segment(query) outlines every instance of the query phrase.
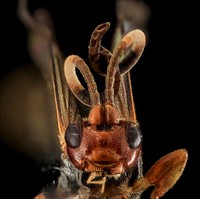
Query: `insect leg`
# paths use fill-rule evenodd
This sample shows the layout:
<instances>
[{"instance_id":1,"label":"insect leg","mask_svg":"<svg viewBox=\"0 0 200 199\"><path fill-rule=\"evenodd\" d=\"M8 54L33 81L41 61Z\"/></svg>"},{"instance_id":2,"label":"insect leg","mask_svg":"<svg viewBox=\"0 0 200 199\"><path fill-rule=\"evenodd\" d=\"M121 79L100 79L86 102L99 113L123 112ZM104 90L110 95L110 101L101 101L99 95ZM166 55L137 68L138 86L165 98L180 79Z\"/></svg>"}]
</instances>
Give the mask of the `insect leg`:
<instances>
[{"instance_id":1,"label":"insect leg","mask_svg":"<svg viewBox=\"0 0 200 199\"><path fill-rule=\"evenodd\" d=\"M178 149L164 156L157 161L142 178L138 179L134 184L128 191L131 192L138 192L146 189L151 186L155 186L154 190L152 191L150 199L158 199L163 196L170 189L171 189L180 177L181 176L186 164L188 158L188 154L186 150L184 149Z\"/></svg>"}]
</instances>

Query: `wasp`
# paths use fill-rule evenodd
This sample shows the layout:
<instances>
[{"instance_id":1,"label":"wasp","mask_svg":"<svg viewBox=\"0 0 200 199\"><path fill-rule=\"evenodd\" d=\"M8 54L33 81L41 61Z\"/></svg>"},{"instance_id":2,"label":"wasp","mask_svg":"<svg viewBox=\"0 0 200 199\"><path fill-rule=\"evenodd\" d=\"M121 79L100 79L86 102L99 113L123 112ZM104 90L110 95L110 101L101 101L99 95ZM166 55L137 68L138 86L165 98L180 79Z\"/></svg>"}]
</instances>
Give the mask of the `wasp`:
<instances>
[{"instance_id":1,"label":"wasp","mask_svg":"<svg viewBox=\"0 0 200 199\"><path fill-rule=\"evenodd\" d=\"M61 151L61 165L55 167L52 169L59 171L58 178L50 184L47 184L41 192L34 199L64 199L68 198L79 199L140 199L144 190L151 186L155 186L150 197L152 199L159 199L175 184L182 174L187 162L188 154L186 149L178 149L162 157L143 176L142 163L142 154L143 136L136 115L131 80L130 71L140 58L145 48L146 42L146 37L143 31L139 29L134 29L122 34L121 24L118 26L116 35L121 35L120 39L116 39L113 51L107 49L101 45L103 37L110 27L110 23L106 22L98 25L91 34L88 49L90 67L80 56L76 55L70 55L64 59L61 52L57 44L51 24L51 19L47 13L43 10L37 10L33 16L29 13L26 0L19 0L18 16L27 28L32 38L32 42L30 46L30 53L34 61L40 68L46 78L50 83L56 109L56 115L58 127L58 135ZM90 68L91 67L93 71L104 77L104 83L105 87L103 92L99 92L98 87ZM81 73L87 87L83 86L80 79L77 74L77 69Z\"/></svg>"}]
</instances>

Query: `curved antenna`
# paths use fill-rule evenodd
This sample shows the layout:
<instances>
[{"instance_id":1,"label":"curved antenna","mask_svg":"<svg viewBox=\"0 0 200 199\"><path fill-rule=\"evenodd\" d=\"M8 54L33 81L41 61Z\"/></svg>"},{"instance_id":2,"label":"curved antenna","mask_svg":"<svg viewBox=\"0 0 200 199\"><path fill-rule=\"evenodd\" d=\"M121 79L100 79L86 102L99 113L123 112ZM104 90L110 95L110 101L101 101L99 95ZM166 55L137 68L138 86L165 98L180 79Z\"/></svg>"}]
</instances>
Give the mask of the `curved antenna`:
<instances>
[{"instance_id":1,"label":"curved antenna","mask_svg":"<svg viewBox=\"0 0 200 199\"><path fill-rule=\"evenodd\" d=\"M123 38L125 42L127 42L128 47L127 45L128 52L123 53L127 55L120 61L119 66L120 73L121 75L126 73L131 70L136 63L137 63L141 56L143 52L146 42L145 35L142 31L137 29L129 33ZM129 39L130 36L131 41L128 41ZM132 46L130 49L129 46L132 45ZM124 50L126 51L126 49Z\"/></svg>"},{"instance_id":2,"label":"curved antenna","mask_svg":"<svg viewBox=\"0 0 200 199\"><path fill-rule=\"evenodd\" d=\"M102 46L101 47L101 42L104 35L106 33L110 26L110 23L108 22L100 24L96 27L91 36L88 49L89 51L89 59L91 67L95 70L94 71L103 76L104 76L107 74L101 70L103 69L100 69L101 63L105 62L105 66L106 68L109 63L109 61L112 55L112 53L108 50Z\"/></svg>"},{"instance_id":3,"label":"curved antenna","mask_svg":"<svg viewBox=\"0 0 200 199\"><path fill-rule=\"evenodd\" d=\"M64 65L64 69L65 77L70 88L73 93L79 101L88 106L100 105L100 96L97 90L97 86L92 74L89 69L88 65L85 63L83 59L76 55L71 55L66 58ZM78 68L83 76L88 88L88 90L83 87L78 78L76 72L75 68ZM88 91L89 89L89 93Z\"/></svg>"},{"instance_id":4,"label":"curved antenna","mask_svg":"<svg viewBox=\"0 0 200 199\"><path fill-rule=\"evenodd\" d=\"M105 94L106 102L107 104L114 105L114 97L116 89L116 83L119 84L120 79L120 75L127 72L136 64L143 52L145 46L145 42L146 42L144 33L140 30L137 29L130 32L124 36L114 51L113 55L111 58L107 69ZM120 58L121 58L130 47L131 47L131 49L127 56L125 56L123 60L119 63ZM119 66L124 67L123 69L119 68Z\"/></svg>"}]
</instances>

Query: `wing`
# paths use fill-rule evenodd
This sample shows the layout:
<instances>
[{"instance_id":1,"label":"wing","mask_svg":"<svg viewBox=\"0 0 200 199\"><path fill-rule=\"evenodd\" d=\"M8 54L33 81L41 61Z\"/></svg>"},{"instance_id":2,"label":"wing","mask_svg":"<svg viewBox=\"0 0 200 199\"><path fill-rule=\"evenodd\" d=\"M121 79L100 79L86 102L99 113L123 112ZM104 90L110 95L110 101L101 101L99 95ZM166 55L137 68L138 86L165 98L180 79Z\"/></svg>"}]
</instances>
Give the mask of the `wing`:
<instances>
[{"instance_id":1,"label":"wing","mask_svg":"<svg viewBox=\"0 0 200 199\"><path fill-rule=\"evenodd\" d=\"M144 1L132 0L117 0L116 3L116 16L117 20L115 30L115 32L113 36L113 40L112 43L111 48L112 52L113 50L124 35L131 31L135 29L139 29L143 31L147 37L148 33L148 22L151 16L151 11L149 7Z\"/></svg>"},{"instance_id":2,"label":"wing","mask_svg":"<svg viewBox=\"0 0 200 199\"><path fill-rule=\"evenodd\" d=\"M28 10L26 0L20 0L18 4L18 15L21 20L24 24L28 30L29 36L29 41L28 45L30 53L32 59L39 68L48 83L48 88L50 91L52 101L55 105L55 110L57 118L58 131L58 135L62 152L66 152L66 146L64 136L66 128L71 121L75 120L77 116L77 112L76 101L69 88L63 75L63 63L64 63L63 59L62 54L58 46L54 36L54 32L51 19L49 15L45 10L41 9L37 9L33 17Z\"/></svg>"},{"instance_id":3,"label":"wing","mask_svg":"<svg viewBox=\"0 0 200 199\"><path fill-rule=\"evenodd\" d=\"M130 71L137 62L143 52L144 48L146 44L146 36L139 30L146 30L143 32L147 32L146 25L150 16L150 10L148 6L142 1L128 0L116 0L116 12L117 20L110 51L102 46L101 42L104 35L110 27L110 23L101 24L96 28L92 34L89 46L89 56L90 64L95 71L101 75L106 76L107 70L113 71L104 67L110 65L115 65L113 72L114 76L111 75L108 79L114 78L114 92L115 104L117 108L120 113L120 117L127 121L137 122L134 103L132 87L130 75ZM133 48L135 44L138 48ZM124 43L124 47L122 47L122 43ZM120 54L120 62L118 59Z\"/></svg>"},{"instance_id":4,"label":"wing","mask_svg":"<svg viewBox=\"0 0 200 199\"><path fill-rule=\"evenodd\" d=\"M118 109L122 111L122 115L127 119L125 120L137 122L134 101L132 85L131 79L130 70L136 64L140 57L143 51L143 49L146 44L146 39L148 34L147 25L151 14L150 10L148 6L144 1L128 0L116 0L116 14L117 20L114 34L111 46L111 50L114 51L118 44L125 35L130 32L137 29L142 30L145 34L145 40L139 42L142 42L140 48L136 50L128 48L122 57L119 65L119 69L121 76L119 91L116 97L116 100L118 105ZM129 38L127 36L123 39L129 46ZM137 40L137 36L134 36L134 39Z\"/></svg>"},{"instance_id":5,"label":"wing","mask_svg":"<svg viewBox=\"0 0 200 199\"><path fill-rule=\"evenodd\" d=\"M126 194L131 193L140 193L145 190L151 186L155 186L152 192L150 198L157 199L165 195L166 192L174 186L181 176L185 168L188 158L188 153L186 149L178 149L164 156L157 161L148 171L144 176L135 181L132 187L130 187L126 190ZM148 39L147 23L150 16L150 10L146 4L142 1L128 0L118 0L116 4L117 22L114 38L112 44L112 48L115 48L121 37L131 30L137 29L138 28L144 32ZM121 76L121 80L117 97L118 104L120 110L124 110L124 115L128 117L125 118L137 122L131 85L131 81L129 69L128 72ZM128 58L132 56L133 66L137 60L137 54L133 51L129 51L127 55L124 56L122 61L119 64L119 70L122 75L124 69L126 69L131 62L131 59ZM128 39L124 41L128 43Z\"/></svg>"},{"instance_id":6,"label":"wing","mask_svg":"<svg viewBox=\"0 0 200 199\"><path fill-rule=\"evenodd\" d=\"M40 194L35 197L35 199L44 199L49 196L57 198L57 197L61 198L65 196L71 196L73 199L77 194L84 198L88 198L88 188L82 186L81 177L82 179L82 172L75 168L68 159L66 149L65 135L65 131L68 125L79 117L76 99L70 90L66 81L64 75L63 67L64 63L61 51L60 50L54 37L54 32L52 27L52 23L51 19L48 14L45 10L36 10L34 17L30 14L27 8L27 0L20 0L18 6L18 15L21 20L24 24L28 30L29 36L29 49L32 59L39 68L47 82L47 84L52 102L54 104L57 121L58 133L60 144L61 150L63 153L61 157L61 165L57 166L54 165L47 168L47 176L49 172L50 177L51 181L46 183L43 190ZM54 178L55 173L59 173L59 176L55 176L55 180L52 181Z\"/></svg>"}]
</instances>

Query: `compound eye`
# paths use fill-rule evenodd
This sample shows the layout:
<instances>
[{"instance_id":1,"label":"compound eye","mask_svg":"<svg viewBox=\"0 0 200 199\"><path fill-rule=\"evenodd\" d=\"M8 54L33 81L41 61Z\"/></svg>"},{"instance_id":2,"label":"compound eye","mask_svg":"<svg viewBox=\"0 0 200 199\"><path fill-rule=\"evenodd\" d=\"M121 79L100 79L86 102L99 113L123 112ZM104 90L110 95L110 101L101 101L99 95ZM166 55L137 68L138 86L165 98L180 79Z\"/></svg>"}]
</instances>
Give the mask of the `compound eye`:
<instances>
[{"instance_id":1,"label":"compound eye","mask_svg":"<svg viewBox=\"0 0 200 199\"><path fill-rule=\"evenodd\" d=\"M141 144L142 140L142 135L140 129L139 130L139 125L131 123L128 123L126 129L126 135L128 139L128 141L130 148L134 149L135 148L136 148Z\"/></svg>"},{"instance_id":2,"label":"compound eye","mask_svg":"<svg viewBox=\"0 0 200 199\"><path fill-rule=\"evenodd\" d=\"M79 147L81 142L82 136L82 127L81 123L73 123L69 125L66 130L65 135L65 140L66 142L68 147L75 148Z\"/></svg>"}]
</instances>

